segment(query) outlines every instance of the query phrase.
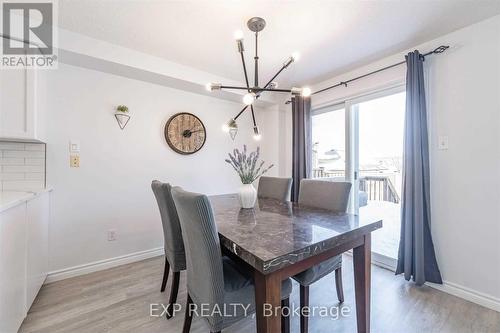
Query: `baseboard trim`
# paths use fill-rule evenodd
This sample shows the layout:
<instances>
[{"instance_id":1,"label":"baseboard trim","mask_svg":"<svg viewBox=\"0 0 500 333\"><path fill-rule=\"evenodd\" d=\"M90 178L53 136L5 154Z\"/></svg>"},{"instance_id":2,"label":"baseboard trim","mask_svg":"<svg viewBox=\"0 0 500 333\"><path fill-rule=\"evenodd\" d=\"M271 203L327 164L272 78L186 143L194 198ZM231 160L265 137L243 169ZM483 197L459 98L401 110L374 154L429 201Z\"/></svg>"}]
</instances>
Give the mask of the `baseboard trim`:
<instances>
[{"instance_id":1,"label":"baseboard trim","mask_svg":"<svg viewBox=\"0 0 500 333\"><path fill-rule=\"evenodd\" d=\"M433 288L447 293L477 304L498 312L500 312L500 299L491 296L477 291L448 281L443 281L442 285L427 282L426 285Z\"/></svg>"},{"instance_id":2,"label":"baseboard trim","mask_svg":"<svg viewBox=\"0 0 500 333\"><path fill-rule=\"evenodd\" d=\"M164 248L162 247L132 253L125 255L84 264L50 272L45 280L45 284L61 280L86 274L114 267L139 261L159 256L164 255Z\"/></svg>"},{"instance_id":3,"label":"baseboard trim","mask_svg":"<svg viewBox=\"0 0 500 333\"><path fill-rule=\"evenodd\" d=\"M449 281L443 281L443 285L426 282L425 285L460 298L485 307L495 311L500 312L500 299L491 296ZM372 254L372 264L394 272L396 271L396 266L397 260L393 259L373 253ZM352 257L352 252L346 252L346 254Z\"/></svg>"}]
</instances>

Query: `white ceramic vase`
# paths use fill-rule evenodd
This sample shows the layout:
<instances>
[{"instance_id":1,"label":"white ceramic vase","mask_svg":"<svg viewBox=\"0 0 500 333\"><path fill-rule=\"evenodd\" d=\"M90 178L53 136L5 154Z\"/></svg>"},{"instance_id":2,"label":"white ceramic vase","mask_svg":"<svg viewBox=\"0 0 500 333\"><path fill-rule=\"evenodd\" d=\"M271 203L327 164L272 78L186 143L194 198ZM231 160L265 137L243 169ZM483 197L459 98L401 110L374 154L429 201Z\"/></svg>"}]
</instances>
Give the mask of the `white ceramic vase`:
<instances>
[{"instance_id":1,"label":"white ceramic vase","mask_svg":"<svg viewBox=\"0 0 500 333\"><path fill-rule=\"evenodd\" d=\"M257 192L253 185L254 184L244 184L240 187L239 192L239 197L240 203L242 208L252 208L254 207L257 196Z\"/></svg>"}]
</instances>

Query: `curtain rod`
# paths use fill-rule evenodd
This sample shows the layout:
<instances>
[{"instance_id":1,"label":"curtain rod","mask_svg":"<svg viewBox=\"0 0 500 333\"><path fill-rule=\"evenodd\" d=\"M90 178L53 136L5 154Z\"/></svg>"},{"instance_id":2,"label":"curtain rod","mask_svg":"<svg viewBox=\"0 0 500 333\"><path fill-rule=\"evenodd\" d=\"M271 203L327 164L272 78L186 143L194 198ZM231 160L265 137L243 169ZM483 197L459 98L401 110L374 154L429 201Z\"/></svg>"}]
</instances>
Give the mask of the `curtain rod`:
<instances>
[{"instance_id":1,"label":"curtain rod","mask_svg":"<svg viewBox=\"0 0 500 333\"><path fill-rule=\"evenodd\" d=\"M406 60L385 67L368 73L348 80L347 81L343 81L331 86L322 89L312 93L311 95L313 95L332 89L340 86L344 86L347 87L347 84L360 79L380 72L400 65L406 63ZM447 49L450 47L448 46L441 45L432 51L426 53L422 55L424 58L429 55L434 54L438 54L442 53Z\"/></svg>"}]
</instances>

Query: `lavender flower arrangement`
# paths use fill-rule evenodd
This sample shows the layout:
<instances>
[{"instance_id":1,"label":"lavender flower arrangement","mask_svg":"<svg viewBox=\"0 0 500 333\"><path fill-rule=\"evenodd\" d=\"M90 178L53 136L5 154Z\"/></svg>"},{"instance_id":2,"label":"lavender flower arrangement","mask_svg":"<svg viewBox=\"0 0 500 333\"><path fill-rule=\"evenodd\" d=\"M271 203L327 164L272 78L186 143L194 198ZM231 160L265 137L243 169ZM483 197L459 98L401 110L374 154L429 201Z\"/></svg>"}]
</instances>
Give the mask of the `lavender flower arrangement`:
<instances>
[{"instance_id":1,"label":"lavender flower arrangement","mask_svg":"<svg viewBox=\"0 0 500 333\"><path fill-rule=\"evenodd\" d=\"M264 174L273 167L273 164L266 168L262 168L265 162L261 161L257 167L258 160L260 155L260 147L257 147L257 150L247 155L247 147L245 144L243 147L243 151L241 152L237 149L232 150L234 154L228 153L229 159L224 160L230 164L240 177L242 184L251 184L257 179Z\"/></svg>"}]
</instances>

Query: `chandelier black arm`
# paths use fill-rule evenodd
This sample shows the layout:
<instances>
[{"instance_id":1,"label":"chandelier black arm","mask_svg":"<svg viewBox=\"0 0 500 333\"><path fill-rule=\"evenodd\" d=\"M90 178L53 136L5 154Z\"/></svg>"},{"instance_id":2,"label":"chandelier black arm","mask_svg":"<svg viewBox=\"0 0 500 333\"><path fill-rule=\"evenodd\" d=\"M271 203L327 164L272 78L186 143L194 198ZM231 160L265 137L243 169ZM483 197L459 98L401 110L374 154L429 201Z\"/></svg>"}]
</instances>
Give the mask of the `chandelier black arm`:
<instances>
[{"instance_id":1,"label":"chandelier black arm","mask_svg":"<svg viewBox=\"0 0 500 333\"><path fill-rule=\"evenodd\" d=\"M268 91L287 92L291 92L291 90L287 90L283 91L282 89L267 89L267 88L274 80L281 72L289 66L288 62L287 64L284 64L277 72L266 84L262 90L263 91ZM257 99L260 95L260 94L259 92L256 97Z\"/></svg>"},{"instance_id":2,"label":"chandelier black arm","mask_svg":"<svg viewBox=\"0 0 500 333\"><path fill-rule=\"evenodd\" d=\"M288 67L288 66L283 65L280 69L267 83L264 87L265 90L269 85L270 83L274 81L274 80L282 71Z\"/></svg>"},{"instance_id":3,"label":"chandelier black arm","mask_svg":"<svg viewBox=\"0 0 500 333\"><path fill-rule=\"evenodd\" d=\"M222 89L237 90L249 90L250 92L259 93L263 91L283 92L291 93L290 92L292 91L289 89L279 89L259 88L251 88L232 86L223 86L219 87Z\"/></svg>"},{"instance_id":4,"label":"chandelier black arm","mask_svg":"<svg viewBox=\"0 0 500 333\"><path fill-rule=\"evenodd\" d=\"M247 87L231 86L220 86L220 89L224 89L237 90L248 90L248 88Z\"/></svg>"},{"instance_id":5,"label":"chandelier black arm","mask_svg":"<svg viewBox=\"0 0 500 333\"><path fill-rule=\"evenodd\" d=\"M256 123L254 111L253 105L250 105L251 109L251 113L254 127L258 126L256 124Z\"/></svg>"},{"instance_id":6,"label":"chandelier black arm","mask_svg":"<svg viewBox=\"0 0 500 333\"><path fill-rule=\"evenodd\" d=\"M241 51L240 52L243 68L244 73L247 89L249 93L250 91L250 89L247 71L246 66L243 50Z\"/></svg>"},{"instance_id":7,"label":"chandelier black arm","mask_svg":"<svg viewBox=\"0 0 500 333\"><path fill-rule=\"evenodd\" d=\"M248 105L244 107L233 119L234 120L236 120L248 107Z\"/></svg>"},{"instance_id":8,"label":"chandelier black arm","mask_svg":"<svg viewBox=\"0 0 500 333\"><path fill-rule=\"evenodd\" d=\"M261 88L252 89L254 88L251 89L255 92L261 93L259 92L267 91L278 92L282 92L291 93L291 90L289 89L277 89Z\"/></svg>"}]
</instances>

